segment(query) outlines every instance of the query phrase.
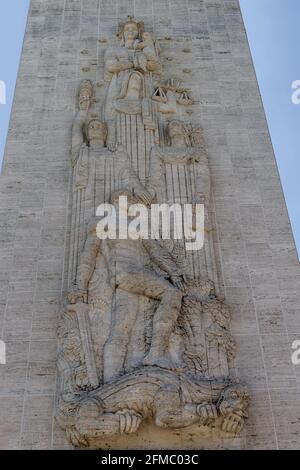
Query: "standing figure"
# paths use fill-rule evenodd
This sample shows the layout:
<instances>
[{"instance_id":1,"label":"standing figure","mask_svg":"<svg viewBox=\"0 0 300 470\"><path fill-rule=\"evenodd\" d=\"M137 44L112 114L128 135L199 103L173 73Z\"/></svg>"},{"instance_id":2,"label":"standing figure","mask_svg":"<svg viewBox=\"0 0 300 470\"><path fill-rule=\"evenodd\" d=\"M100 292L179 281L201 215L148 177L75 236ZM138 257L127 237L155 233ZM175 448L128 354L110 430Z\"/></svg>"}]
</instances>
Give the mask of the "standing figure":
<instances>
[{"instance_id":1,"label":"standing figure","mask_svg":"<svg viewBox=\"0 0 300 470\"><path fill-rule=\"evenodd\" d=\"M105 65L105 79L109 82L104 107L104 118L108 126L108 136L107 145L109 149L114 150L119 142L123 144L140 177L145 179L145 163L146 155L140 153L144 147L144 152L149 153L154 140L155 120L151 99L153 91L153 84L154 76L159 75L161 71L158 46L153 41L144 31L144 24L130 17L121 27L118 33L120 44L107 49L104 59Z\"/></svg>"}]
</instances>

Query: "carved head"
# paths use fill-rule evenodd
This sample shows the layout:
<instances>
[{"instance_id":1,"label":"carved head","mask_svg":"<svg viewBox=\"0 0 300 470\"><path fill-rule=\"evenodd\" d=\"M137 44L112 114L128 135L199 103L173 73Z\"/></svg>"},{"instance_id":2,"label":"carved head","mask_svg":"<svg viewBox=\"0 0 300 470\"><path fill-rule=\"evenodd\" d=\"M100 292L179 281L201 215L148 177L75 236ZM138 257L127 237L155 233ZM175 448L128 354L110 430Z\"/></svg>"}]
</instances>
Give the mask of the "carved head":
<instances>
[{"instance_id":1,"label":"carved head","mask_svg":"<svg viewBox=\"0 0 300 470\"><path fill-rule=\"evenodd\" d=\"M244 418L248 417L247 409L250 402L250 398L249 393L245 385L241 383L235 383L225 388L221 395L217 405L221 416L225 417L229 415L237 415Z\"/></svg>"},{"instance_id":2,"label":"carved head","mask_svg":"<svg viewBox=\"0 0 300 470\"><path fill-rule=\"evenodd\" d=\"M143 32L142 37L143 41L146 43L151 43L152 45L153 41L153 38L151 33L149 32Z\"/></svg>"},{"instance_id":3,"label":"carved head","mask_svg":"<svg viewBox=\"0 0 300 470\"><path fill-rule=\"evenodd\" d=\"M143 79L142 75L138 72L133 72L130 76L128 83L127 94L128 96L128 92L137 96L138 99L140 97L143 86Z\"/></svg>"},{"instance_id":4,"label":"carved head","mask_svg":"<svg viewBox=\"0 0 300 470\"><path fill-rule=\"evenodd\" d=\"M191 146L191 144L188 130L184 122L177 120L173 120L169 122L167 127L169 136L171 140L172 141L176 139L176 140L180 140L180 137L185 146Z\"/></svg>"},{"instance_id":5,"label":"carved head","mask_svg":"<svg viewBox=\"0 0 300 470\"><path fill-rule=\"evenodd\" d=\"M107 124L97 119L92 119L88 124L86 130L87 142L88 140L89 145L93 145L98 144L104 146L106 141L107 135Z\"/></svg>"},{"instance_id":6,"label":"carved head","mask_svg":"<svg viewBox=\"0 0 300 470\"><path fill-rule=\"evenodd\" d=\"M141 36L144 30L144 24L145 23L136 21L132 16L129 16L127 21L124 23L119 25L119 31L117 35L122 41L123 45L127 40L132 41L136 39L141 39Z\"/></svg>"}]
</instances>

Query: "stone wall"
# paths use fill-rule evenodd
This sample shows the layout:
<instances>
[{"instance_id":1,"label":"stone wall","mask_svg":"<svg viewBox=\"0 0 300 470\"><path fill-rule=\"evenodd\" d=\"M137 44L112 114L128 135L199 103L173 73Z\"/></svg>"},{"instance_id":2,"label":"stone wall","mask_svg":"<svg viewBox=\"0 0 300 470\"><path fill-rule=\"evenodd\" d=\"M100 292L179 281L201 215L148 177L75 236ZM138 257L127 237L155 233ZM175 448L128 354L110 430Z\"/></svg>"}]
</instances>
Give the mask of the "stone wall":
<instances>
[{"instance_id":1,"label":"stone wall","mask_svg":"<svg viewBox=\"0 0 300 470\"><path fill-rule=\"evenodd\" d=\"M78 84L85 78L98 83L97 98L103 99L103 55L107 39L116 33L118 21L131 14L144 21L159 41L170 74L178 75L190 89L195 103L183 117L199 123L204 130L212 178L215 219L215 239L220 251L220 271L224 281L224 293L232 311L232 332L238 344L235 373L248 384L252 398L248 421L242 436L233 440L200 439L177 431L168 440L162 432L152 428L137 441L132 435L126 445L133 447L191 448L283 448L300 448L299 426L300 418L299 380L300 368L291 364L291 342L300 337L300 310L299 299L300 271L290 225L242 19L237 0L81 0L32 0L17 85L0 185L1 236L0 241L0 337L7 343L7 366L0 366L0 449L70 448L64 434L53 420L56 386L57 327L66 273L65 264L68 235L71 125L74 117Z\"/></svg>"}]
</instances>

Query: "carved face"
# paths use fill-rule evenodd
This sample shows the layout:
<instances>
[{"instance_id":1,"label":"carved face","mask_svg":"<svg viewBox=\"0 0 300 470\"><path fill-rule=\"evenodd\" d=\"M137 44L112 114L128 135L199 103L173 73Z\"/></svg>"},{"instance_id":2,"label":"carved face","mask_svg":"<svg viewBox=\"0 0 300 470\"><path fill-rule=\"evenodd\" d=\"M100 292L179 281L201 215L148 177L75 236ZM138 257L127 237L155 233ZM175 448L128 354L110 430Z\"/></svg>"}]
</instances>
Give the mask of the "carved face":
<instances>
[{"instance_id":1,"label":"carved face","mask_svg":"<svg viewBox=\"0 0 300 470\"><path fill-rule=\"evenodd\" d=\"M89 90L85 89L80 92L80 96L79 97L80 101L85 101L90 99L90 95Z\"/></svg>"},{"instance_id":2,"label":"carved face","mask_svg":"<svg viewBox=\"0 0 300 470\"><path fill-rule=\"evenodd\" d=\"M151 33L147 32L145 32L142 34L142 38L145 42L150 43L153 41Z\"/></svg>"},{"instance_id":3,"label":"carved face","mask_svg":"<svg viewBox=\"0 0 300 470\"><path fill-rule=\"evenodd\" d=\"M248 417L247 409L250 401L249 394L245 386L241 384L235 384L228 387L224 390L220 399L219 406L219 410L222 416L226 416L233 413L243 417Z\"/></svg>"},{"instance_id":4,"label":"carved face","mask_svg":"<svg viewBox=\"0 0 300 470\"><path fill-rule=\"evenodd\" d=\"M130 77L129 83L128 85L128 89L132 91L136 91L140 92L142 84L142 79L139 73L133 73Z\"/></svg>"},{"instance_id":5,"label":"carved face","mask_svg":"<svg viewBox=\"0 0 300 470\"><path fill-rule=\"evenodd\" d=\"M139 33L138 26L135 24L137 23L131 22L133 23L128 23L124 26L123 35L125 40L133 40L138 38Z\"/></svg>"},{"instance_id":6,"label":"carved face","mask_svg":"<svg viewBox=\"0 0 300 470\"><path fill-rule=\"evenodd\" d=\"M101 121L97 120L93 120L89 123L88 127L87 132L89 142L96 142L103 143L103 146L106 139L106 130L105 126Z\"/></svg>"}]
</instances>

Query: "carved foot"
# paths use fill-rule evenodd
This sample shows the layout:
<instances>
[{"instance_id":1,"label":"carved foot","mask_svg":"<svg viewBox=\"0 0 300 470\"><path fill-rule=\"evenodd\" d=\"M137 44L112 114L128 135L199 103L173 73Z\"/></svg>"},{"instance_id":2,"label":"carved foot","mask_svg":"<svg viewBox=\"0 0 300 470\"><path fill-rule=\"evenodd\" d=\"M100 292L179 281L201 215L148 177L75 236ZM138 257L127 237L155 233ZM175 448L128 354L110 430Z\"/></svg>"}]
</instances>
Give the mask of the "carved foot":
<instances>
[{"instance_id":1,"label":"carved foot","mask_svg":"<svg viewBox=\"0 0 300 470\"><path fill-rule=\"evenodd\" d=\"M119 415L120 425L120 432L121 434L125 433L129 434L130 433L135 433L139 427L143 419L141 415L133 410L128 409L124 409L116 413Z\"/></svg>"}]
</instances>

